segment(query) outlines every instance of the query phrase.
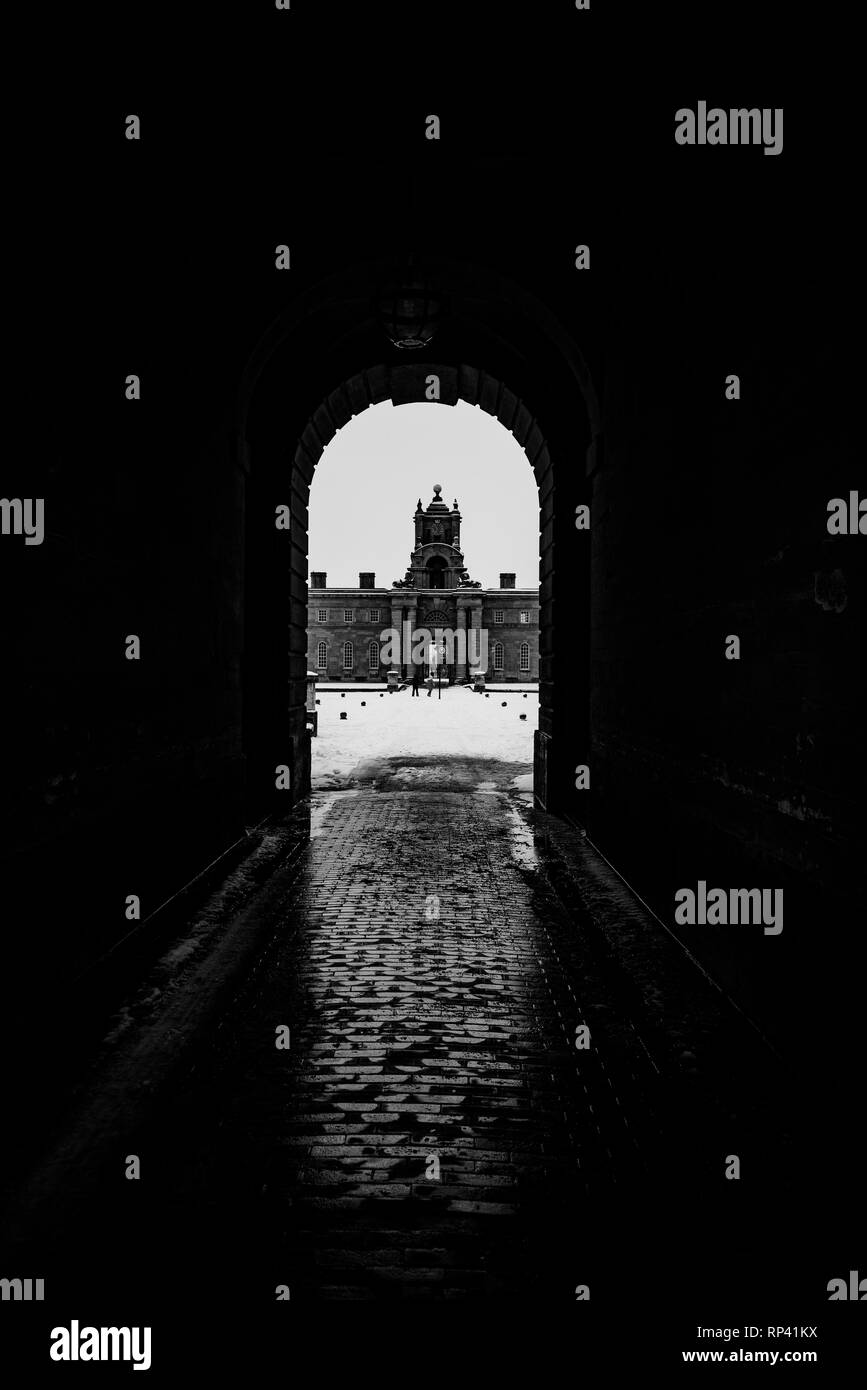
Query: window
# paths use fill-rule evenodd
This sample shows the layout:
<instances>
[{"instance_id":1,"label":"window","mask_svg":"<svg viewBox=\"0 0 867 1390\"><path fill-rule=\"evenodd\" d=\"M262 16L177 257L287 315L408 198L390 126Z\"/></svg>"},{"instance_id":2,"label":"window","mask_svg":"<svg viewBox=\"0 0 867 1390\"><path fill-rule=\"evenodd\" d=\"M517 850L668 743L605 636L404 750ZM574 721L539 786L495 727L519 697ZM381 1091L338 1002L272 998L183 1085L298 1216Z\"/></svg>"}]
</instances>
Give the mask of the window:
<instances>
[{"instance_id":1,"label":"window","mask_svg":"<svg viewBox=\"0 0 867 1390\"><path fill-rule=\"evenodd\" d=\"M502 625L504 621L504 610L500 609L495 609L493 615L494 623L497 625Z\"/></svg>"},{"instance_id":2,"label":"window","mask_svg":"<svg viewBox=\"0 0 867 1390\"><path fill-rule=\"evenodd\" d=\"M427 562L428 587L431 589L441 590L445 588L445 578L447 567L447 562L442 556L434 556Z\"/></svg>"},{"instance_id":3,"label":"window","mask_svg":"<svg viewBox=\"0 0 867 1390\"><path fill-rule=\"evenodd\" d=\"M353 645L350 641L343 644L343 669L346 671L353 669L354 659L354 654Z\"/></svg>"},{"instance_id":4,"label":"window","mask_svg":"<svg viewBox=\"0 0 867 1390\"><path fill-rule=\"evenodd\" d=\"M328 609L318 609L318 621L321 623L327 622L328 618Z\"/></svg>"},{"instance_id":5,"label":"window","mask_svg":"<svg viewBox=\"0 0 867 1390\"><path fill-rule=\"evenodd\" d=\"M504 648L502 643L496 642L493 649L493 663L495 672L502 672L504 669Z\"/></svg>"},{"instance_id":6,"label":"window","mask_svg":"<svg viewBox=\"0 0 867 1390\"><path fill-rule=\"evenodd\" d=\"M369 643L368 652L368 663L370 671L378 671L380 662L379 657L380 648L378 642L373 641Z\"/></svg>"},{"instance_id":7,"label":"window","mask_svg":"<svg viewBox=\"0 0 867 1390\"><path fill-rule=\"evenodd\" d=\"M525 642L520 644L520 671L530 673L530 648L528 643Z\"/></svg>"},{"instance_id":8,"label":"window","mask_svg":"<svg viewBox=\"0 0 867 1390\"><path fill-rule=\"evenodd\" d=\"M529 624L530 619L530 615L529 610L520 610L519 616L519 620L521 624Z\"/></svg>"},{"instance_id":9,"label":"window","mask_svg":"<svg viewBox=\"0 0 867 1390\"><path fill-rule=\"evenodd\" d=\"M322 671L327 670L327 644L324 642L319 642L317 652L317 668Z\"/></svg>"},{"instance_id":10,"label":"window","mask_svg":"<svg viewBox=\"0 0 867 1390\"><path fill-rule=\"evenodd\" d=\"M370 611L370 621L373 623L379 623L381 619L380 616L380 608L372 608Z\"/></svg>"},{"instance_id":11,"label":"window","mask_svg":"<svg viewBox=\"0 0 867 1390\"><path fill-rule=\"evenodd\" d=\"M346 623L351 623L353 620L354 610L350 609L344 609L343 614L343 621Z\"/></svg>"}]
</instances>

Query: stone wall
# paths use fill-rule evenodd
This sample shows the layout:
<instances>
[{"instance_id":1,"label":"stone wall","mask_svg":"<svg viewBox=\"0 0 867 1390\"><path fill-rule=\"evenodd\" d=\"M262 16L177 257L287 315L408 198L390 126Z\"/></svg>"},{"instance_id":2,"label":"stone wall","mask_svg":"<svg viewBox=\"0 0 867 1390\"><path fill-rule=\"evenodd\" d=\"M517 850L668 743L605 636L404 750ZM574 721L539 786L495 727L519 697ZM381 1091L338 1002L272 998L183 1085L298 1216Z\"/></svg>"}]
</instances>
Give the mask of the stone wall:
<instances>
[{"instance_id":1,"label":"stone wall","mask_svg":"<svg viewBox=\"0 0 867 1390\"><path fill-rule=\"evenodd\" d=\"M136 235L94 238L86 216L67 225L57 264L36 237L23 265L58 310L17 337L10 392L29 434L9 455L5 495L46 497L47 540L32 550L2 539L3 593L22 597L8 605L4 645L13 708L6 759L5 883L18 885L29 919L42 921L55 955L84 953L124 932L123 897L139 891L148 910L287 797L275 789L275 767L290 768L290 801L308 786L308 493L322 449L352 417L378 401L423 401L433 373L441 410L460 398L496 417L520 442L538 485L540 516L538 797L587 824L607 854L669 919L674 888L699 878L792 885L792 939L807 960L816 928L839 931L842 975L848 958L845 904L855 902L855 852L865 727L858 714L864 601L863 538L829 538L825 503L855 484L857 378L847 350L829 326L831 309L850 302L856 219L827 223L822 154L805 128L799 154L764 160L760 151L678 149L668 101L649 99L639 123L576 82L556 117L573 140L575 171L567 176L548 110L503 108L483 129L454 104L449 139L427 150L418 118L364 84L365 160L344 139L355 110L349 89L335 100L333 147L284 83L274 127L240 106L211 111L192 174L176 133L200 119L171 93L133 161L107 153L105 127L70 160L45 142L45 227L57 206L97 207L110 183L115 224ZM390 345L377 309L379 285L399 276L409 250L440 292L441 320L428 347L412 355ZM423 212L405 222L394 218L396 168L411 182L422 160ZM293 216L284 207L282 130L293 130ZM126 372L142 371L142 400L124 399ZM274 246L291 239L292 270L275 269ZM726 634L741 634L741 661L724 660ZM741 400L724 399L727 373L740 373ZM124 659L129 633L141 636L142 661ZM591 246L590 270L575 269L576 242ZM579 764L591 768L590 794L574 788ZM591 506L590 531L576 530L576 506ZM732 980L744 962L720 939ZM277 508L289 507L289 529L275 528Z\"/></svg>"}]
</instances>

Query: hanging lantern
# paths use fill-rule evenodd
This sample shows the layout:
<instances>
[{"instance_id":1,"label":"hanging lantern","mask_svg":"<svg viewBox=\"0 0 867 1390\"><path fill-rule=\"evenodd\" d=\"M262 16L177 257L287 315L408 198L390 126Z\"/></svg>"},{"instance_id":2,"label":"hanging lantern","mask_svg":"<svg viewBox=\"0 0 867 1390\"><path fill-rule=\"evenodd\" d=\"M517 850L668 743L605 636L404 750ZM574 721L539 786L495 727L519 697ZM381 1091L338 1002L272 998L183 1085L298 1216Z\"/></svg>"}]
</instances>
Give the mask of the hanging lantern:
<instances>
[{"instance_id":1,"label":"hanging lantern","mask_svg":"<svg viewBox=\"0 0 867 1390\"><path fill-rule=\"evenodd\" d=\"M379 297L379 316L384 330L395 347L404 350L413 350L425 347L432 339L439 325L441 306L440 298L426 278L410 270L403 279L393 281L382 290Z\"/></svg>"}]
</instances>

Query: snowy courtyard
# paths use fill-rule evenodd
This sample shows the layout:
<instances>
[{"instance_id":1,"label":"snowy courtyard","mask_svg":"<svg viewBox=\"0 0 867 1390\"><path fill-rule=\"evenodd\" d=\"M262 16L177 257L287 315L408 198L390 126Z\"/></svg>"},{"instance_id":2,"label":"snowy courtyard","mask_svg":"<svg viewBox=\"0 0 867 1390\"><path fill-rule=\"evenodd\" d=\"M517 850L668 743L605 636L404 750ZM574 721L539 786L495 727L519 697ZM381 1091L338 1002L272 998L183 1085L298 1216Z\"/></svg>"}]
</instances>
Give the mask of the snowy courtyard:
<instances>
[{"instance_id":1,"label":"snowy courtyard","mask_svg":"<svg viewBox=\"0 0 867 1390\"><path fill-rule=\"evenodd\" d=\"M533 734L537 726L538 692L506 685L489 689L486 696L458 686L443 688L439 699L435 688L430 699L424 686L416 699L409 687L394 695L356 686L344 690L317 689L318 736L312 740L312 785L314 791L365 786L383 790L440 789L528 792L532 789Z\"/></svg>"}]
</instances>

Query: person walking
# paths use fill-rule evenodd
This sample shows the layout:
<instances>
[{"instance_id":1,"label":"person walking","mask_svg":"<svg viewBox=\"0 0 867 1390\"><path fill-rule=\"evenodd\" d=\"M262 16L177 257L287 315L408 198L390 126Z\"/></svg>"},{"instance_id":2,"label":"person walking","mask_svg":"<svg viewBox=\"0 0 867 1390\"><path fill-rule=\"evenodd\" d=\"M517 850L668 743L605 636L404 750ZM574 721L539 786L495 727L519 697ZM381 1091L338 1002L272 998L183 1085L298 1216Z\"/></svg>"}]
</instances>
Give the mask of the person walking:
<instances>
[{"instance_id":1,"label":"person walking","mask_svg":"<svg viewBox=\"0 0 867 1390\"><path fill-rule=\"evenodd\" d=\"M418 697L419 693L419 689L422 679L422 668L420 664L415 664L413 669L412 688L412 697Z\"/></svg>"}]
</instances>

